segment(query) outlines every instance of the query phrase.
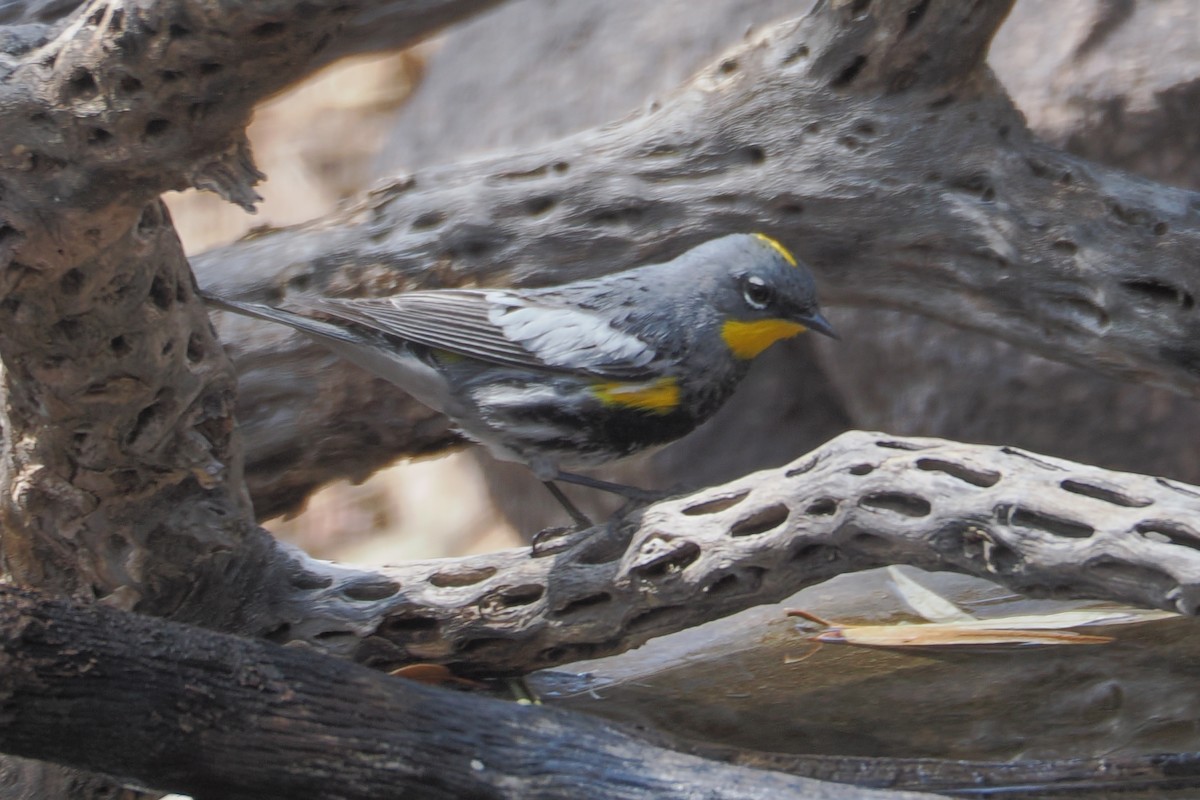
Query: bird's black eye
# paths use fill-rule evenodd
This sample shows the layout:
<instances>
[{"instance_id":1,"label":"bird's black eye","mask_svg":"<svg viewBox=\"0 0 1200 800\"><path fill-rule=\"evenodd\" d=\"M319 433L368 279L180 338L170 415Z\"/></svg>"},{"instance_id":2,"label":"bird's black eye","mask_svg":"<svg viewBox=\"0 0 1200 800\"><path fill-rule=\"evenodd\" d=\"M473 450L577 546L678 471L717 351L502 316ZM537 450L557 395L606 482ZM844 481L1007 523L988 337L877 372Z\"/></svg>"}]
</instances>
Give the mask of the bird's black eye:
<instances>
[{"instance_id":1,"label":"bird's black eye","mask_svg":"<svg viewBox=\"0 0 1200 800\"><path fill-rule=\"evenodd\" d=\"M743 282L743 296L748 305L758 310L764 309L774 300L775 292L762 278L755 276L750 276Z\"/></svg>"}]
</instances>

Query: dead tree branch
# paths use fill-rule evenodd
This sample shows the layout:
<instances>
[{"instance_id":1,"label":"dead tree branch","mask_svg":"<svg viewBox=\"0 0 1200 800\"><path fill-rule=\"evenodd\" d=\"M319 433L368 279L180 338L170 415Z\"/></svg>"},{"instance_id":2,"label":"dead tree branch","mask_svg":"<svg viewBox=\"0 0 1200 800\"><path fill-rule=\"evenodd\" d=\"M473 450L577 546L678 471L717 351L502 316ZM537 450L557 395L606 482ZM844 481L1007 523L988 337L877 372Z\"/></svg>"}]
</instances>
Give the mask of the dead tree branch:
<instances>
[{"instance_id":1,"label":"dead tree branch","mask_svg":"<svg viewBox=\"0 0 1200 800\"><path fill-rule=\"evenodd\" d=\"M92 0L66 19L0 38L0 350L3 361L1 546L5 575L19 585L244 632L261 630L259 587L274 541L253 525L243 484L240 440L233 434L233 379L159 194L168 189L195 185L249 206L257 178L243 131L254 103L311 68L312 58L331 41L352 6L334 2L269 2L248 4L169 1ZM452 8L473 12L482 4L468 0L419 3L441 25ZM71 796L110 796L93 783L77 783ZM50 796L33 773L27 779L29 796Z\"/></svg>"},{"instance_id":2,"label":"dead tree branch","mask_svg":"<svg viewBox=\"0 0 1200 800\"><path fill-rule=\"evenodd\" d=\"M709 761L668 750L595 718L428 687L304 650L286 648L96 606L76 606L14 589L0 589L0 701L6 722L0 733L0 749L89 769L105 769L150 786L187 792L199 800L290 800L299 796L348 800L389 797L588 798L758 798L763 796L821 798L918 798L915 794L878 792Z\"/></svg>"},{"instance_id":3,"label":"dead tree branch","mask_svg":"<svg viewBox=\"0 0 1200 800\"><path fill-rule=\"evenodd\" d=\"M1118 473L1012 449L856 432L845 434L789 466L660 503L617 523L618 529L584 535L559 551L536 558L526 548L460 559L415 563L371 573L296 559L293 581L298 588L275 613L289 624L275 633L281 642L296 637L381 667L416 661L445 663L462 672L490 674L522 671L625 651L647 640L791 594L836 575L888 564L910 564L932 570L952 570L997 581L1027 595L1103 598L1194 615L1200 602L1200 489L1157 478Z\"/></svg>"}]
</instances>

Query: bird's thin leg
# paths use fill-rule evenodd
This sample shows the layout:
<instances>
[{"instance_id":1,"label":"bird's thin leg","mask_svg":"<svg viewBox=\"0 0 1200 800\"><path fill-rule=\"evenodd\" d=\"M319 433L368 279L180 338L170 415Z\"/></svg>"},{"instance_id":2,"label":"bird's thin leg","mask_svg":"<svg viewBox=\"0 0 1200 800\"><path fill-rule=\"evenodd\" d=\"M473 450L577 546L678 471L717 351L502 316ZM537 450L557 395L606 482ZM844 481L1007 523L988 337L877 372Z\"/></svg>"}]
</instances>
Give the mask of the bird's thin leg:
<instances>
[{"instance_id":1,"label":"bird's thin leg","mask_svg":"<svg viewBox=\"0 0 1200 800\"><path fill-rule=\"evenodd\" d=\"M662 499L665 495L661 492L650 491L574 473L558 471L554 476L554 480L570 483L618 495L629 500L645 502L651 502Z\"/></svg>"},{"instance_id":2,"label":"bird's thin leg","mask_svg":"<svg viewBox=\"0 0 1200 800\"><path fill-rule=\"evenodd\" d=\"M593 526L592 521L582 512L578 509L575 505L563 492L560 488L551 481L547 480L542 482L548 490L562 506L580 529L585 529Z\"/></svg>"}]
</instances>

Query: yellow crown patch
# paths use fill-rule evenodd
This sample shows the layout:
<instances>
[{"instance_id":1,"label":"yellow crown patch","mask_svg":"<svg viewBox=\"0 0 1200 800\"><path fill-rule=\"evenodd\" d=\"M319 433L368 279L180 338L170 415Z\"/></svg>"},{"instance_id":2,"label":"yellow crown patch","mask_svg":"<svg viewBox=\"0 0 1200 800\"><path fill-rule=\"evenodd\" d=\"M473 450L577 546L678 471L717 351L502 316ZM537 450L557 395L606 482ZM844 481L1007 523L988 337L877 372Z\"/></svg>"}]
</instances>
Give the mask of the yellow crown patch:
<instances>
[{"instance_id":1,"label":"yellow crown patch","mask_svg":"<svg viewBox=\"0 0 1200 800\"><path fill-rule=\"evenodd\" d=\"M770 246L775 250L793 267L797 267L798 263L794 256L780 243L776 240L762 233L754 233L753 235Z\"/></svg>"}]
</instances>

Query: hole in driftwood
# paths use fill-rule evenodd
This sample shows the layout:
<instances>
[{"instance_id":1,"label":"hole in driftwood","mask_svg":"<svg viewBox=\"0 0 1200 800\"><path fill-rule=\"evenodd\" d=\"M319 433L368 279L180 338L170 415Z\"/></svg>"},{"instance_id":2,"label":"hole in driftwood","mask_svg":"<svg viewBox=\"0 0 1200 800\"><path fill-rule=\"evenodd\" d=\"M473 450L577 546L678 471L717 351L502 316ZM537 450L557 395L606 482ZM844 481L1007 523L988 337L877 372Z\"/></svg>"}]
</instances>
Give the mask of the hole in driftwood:
<instances>
[{"instance_id":1,"label":"hole in driftwood","mask_svg":"<svg viewBox=\"0 0 1200 800\"><path fill-rule=\"evenodd\" d=\"M866 55L858 55L835 77L831 84L833 88L842 88L849 85L855 80L867 63L868 59Z\"/></svg>"},{"instance_id":2,"label":"hole in driftwood","mask_svg":"<svg viewBox=\"0 0 1200 800\"><path fill-rule=\"evenodd\" d=\"M20 238L22 234L14 227L6 222L0 221L0 247L7 247L14 241ZM10 265L12 269L20 268L25 269L24 265L14 264Z\"/></svg>"},{"instance_id":3,"label":"hole in driftwood","mask_svg":"<svg viewBox=\"0 0 1200 800\"><path fill-rule=\"evenodd\" d=\"M76 268L72 268L61 277L59 282L60 290L64 295L76 295L81 289L84 282L84 275L82 271Z\"/></svg>"},{"instance_id":4,"label":"hole in driftwood","mask_svg":"<svg viewBox=\"0 0 1200 800\"><path fill-rule=\"evenodd\" d=\"M815 467L818 462L817 457L813 457L807 459L800 464L786 471L785 477L790 478L805 474L809 472Z\"/></svg>"},{"instance_id":5,"label":"hole in driftwood","mask_svg":"<svg viewBox=\"0 0 1200 800\"><path fill-rule=\"evenodd\" d=\"M957 463L939 459L927 458L921 458L916 462L919 469L926 471L934 471L944 473L972 485L982 488L988 488L995 485L1000 479L1000 474L994 471L971 468Z\"/></svg>"},{"instance_id":6,"label":"hole in driftwood","mask_svg":"<svg viewBox=\"0 0 1200 800\"><path fill-rule=\"evenodd\" d=\"M636 225L644 219L647 210L641 206L626 206L621 207L598 209L589 216L589 221L597 225Z\"/></svg>"},{"instance_id":7,"label":"hole in driftwood","mask_svg":"<svg viewBox=\"0 0 1200 800\"><path fill-rule=\"evenodd\" d=\"M723 594L727 594L735 590L739 583L739 579L736 574L730 573L720 578L708 586L704 591L711 596L717 596Z\"/></svg>"},{"instance_id":8,"label":"hole in driftwood","mask_svg":"<svg viewBox=\"0 0 1200 800\"><path fill-rule=\"evenodd\" d=\"M1172 521L1162 520L1150 520L1136 525L1134 529L1137 533L1150 540L1173 544L1188 547L1194 549L1200 549L1200 536L1197 532L1186 526Z\"/></svg>"},{"instance_id":9,"label":"hole in driftwood","mask_svg":"<svg viewBox=\"0 0 1200 800\"><path fill-rule=\"evenodd\" d=\"M807 543L799 546L792 554L789 560L795 562L832 563L841 557L837 548L824 544Z\"/></svg>"},{"instance_id":10,"label":"hole in driftwood","mask_svg":"<svg viewBox=\"0 0 1200 800\"><path fill-rule=\"evenodd\" d=\"M416 217L411 225L411 230L426 230L438 227L444 223L446 219L446 214L441 211L426 211Z\"/></svg>"},{"instance_id":11,"label":"hole in driftwood","mask_svg":"<svg viewBox=\"0 0 1200 800\"><path fill-rule=\"evenodd\" d=\"M638 577L649 579L659 578L665 575L681 571L696 561L701 556L701 548L694 542L688 541L672 544L673 549L632 568L631 572Z\"/></svg>"},{"instance_id":12,"label":"hole in driftwood","mask_svg":"<svg viewBox=\"0 0 1200 800\"><path fill-rule=\"evenodd\" d=\"M308 571L310 570L301 569L293 572L288 575L288 581L295 588L302 591L311 591L326 588L332 585L333 581L330 576Z\"/></svg>"},{"instance_id":13,"label":"hole in driftwood","mask_svg":"<svg viewBox=\"0 0 1200 800\"><path fill-rule=\"evenodd\" d=\"M1195 298L1188 290L1151 278L1141 278L1122 281L1120 285L1126 291L1154 302L1176 305L1184 309L1192 309L1195 304Z\"/></svg>"},{"instance_id":14,"label":"hole in driftwood","mask_svg":"<svg viewBox=\"0 0 1200 800\"><path fill-rule=\"evenodd\" d=\"M159 309L164 311L170 308L174 300L174 292L169 285L166 278L160 273L155 276L150 287L149 298L154 305Z\"/></svg>"},{"instance_id":15,"label":"hole in driftwood","mask_svg":"<svg viewBox=\"0 0 1200 800\"><path fill-rule=\"evenodd\" d=\"M791 510L783 503L776 503L761 510L735 523L730 530L730 535L736 537L760 535L776 528L786 522Z\"/></svg>"},{"instance_id":16,"label":"hole in driftwood","mask_svg":"<svg viewBox=\"0 0 1200 800\"><path fill-rule=\"evenodd\" d=\"M1145 498L1133 498L1118 491L1071 479L1060 482L1060 487L1066 491L1123 507L1132 508L1139 508L1149 506L1153 501Z\"/></svg>"},{"instance_id":17,"label":"hole in driftwood","mask_svg":"<svg viewBox=\"0 0 1200 800\"><path fill-rule=\"evenodd\" d=\"M144 129L146 136L152 138L160 136L166 132L170 127L170 121L163 118L156 118L147 122Z\"/></svg>"},{"instance_id":18,"label":"hole in driftwood","mask_svg":"<svg viewBox=\"0 0 1200 800\"><path fill-rule=\"evenodd\" d=\"M817 516L827 516L836 513L838 506L838 502L832 498L824 497L816 500L809 505L805 510L806 514Z\"/></svg>"},{"instance_id":19,"label":"hole in driftwood","mask_svg":"<svg viewBox=\"0 0 1200 800\"><path fill-rule=\"evenodd\" d=\"M875 442L875 446L886 449L892 449L906 451L919 451L927 448L923 445L915 443L891 440L884 440Z\"/></svg>"},{"instance_id":20,"label":"hole in driftwood","mask_svg":"<svg viewBox=\"0 0 1200 800\"><path fill-rule=\"evenodd\" d=\"M851 475L860 476L867 475L874 471L875 468L872 464L862 463L850 467L848 471Z\"/></svg>"},{"instance_id":21,"label":"hole in driftwood","mask_svg":"<svg viewBox=\"0 0 1200 800\"><path fill-rule=\"evenodd\" d=\"M929 0L920 0L917 4L910 8L906 15L905 24L902 34L906 34L912 31L918 25L925 14L931 1Z\"/></svg>"},{"instance_id":22,"label":"hole in driftwood","mask_svg":"<svg viewBox=\"0 0 1200 800\"><path fill-rule=\"evenodd\" d=\"M349 599L359 601L375 601L384 599L394 596L401 588L398 582L385 579L367 579L348 584L341 589L341 593Z\"/></svg>"},{"instance_id":23,"label":"hole in driftwood","mask_svg":"<svg viewBox=\"0 0 1200 800\"><path fill-rule=\"evenodd\" d=\"M398 615L386 617L377 630L382 635L395 634L406 635L434 631L439 628L439 621L434 617L415 615L408 616Z\"/></svg>"},{"instance_id":24,"label":"hole in driftwood","mask_svg":"<svg viewBox=\"0 0 1200 800\"><path fill-rule=\"evenodd\" d=\"M539 196L527 200L524 204L525 211L530 216L538 216L546 213L552 209L557 203L557 198L550 196Z\"/></svg>"},{"instance_id":25,"label":"hole in driftwood","mask_svg":"<svg viewBox=\"0 0 1200 800\"><path fill-rule=\"evenodd\" d=\"M726 510L742 502L750 494L749 490L744 490L739 492L688 506L682 510L683 515L694 516L711 514Z\"/></svg>"},{"instance_id":26,"label":"hole in driftwood","mask_svg":"<svg viewBox=\"0 0 1200 800\"><path fill-rule=\"evenodd\" d=\"M1012 525L1040 530L1050 534L1067 538L1090 538L1096 531L1089 525L1031 509L1001 505L996 508L996 518Z\"/></svg>"},{"instance_id":27,"label":"hole in driftwood","mask_svg":"<svg viewBox=\"0 0 1200 800\"><path fill-rule=\"evenodd\" d=\"M482 598L481 605L496 608L510 608L532 604L540 600L545 593L545 588L539 584L526 584L518 586L505 587L489 593Z\"/></svg>"},{"instance_id":28,"label":"hole in driftwood","mask_svg":"<svg viewBox=\"0 0 1200 800\"><path fill-rule=\"evenodd\" d=\"M496 574L497 570L493 565L477 568L462 568L438 572L429 578L429 582L436 587L443 588L468 586L477 584L490 578Z\"/></svg>"},{"instance_id":29,"label":"hole in driftwood","mask_svg":"<svg viewBox=\"0 0 1200 800\"><path fill-rule=\"evenodd\" d=\"M458 243L457 249L464 255L469 258L482 258L495 247L495 243L483 237L466 237Z\"/></svg>"},{"instance_id":30,"label":"hole in driftwood","mask_svg":"<svg viewBox=\"0 0 1200 800\"><path fill-rule=\"evenodd\" d=\"M749 594L758 591L762 584L764 575L769 571L764 567L748 566L742 569L739 574L731 573L724 576L710 585L704 590L711 596L736 593Z\"/></svg>"},{"instance_id":31,"label":"hole in driftwood","mask_svg":"<svg viewBox=\"0 0 1200 800\"><path fill-rule=\"evenodd\" d=\"M72 97L78 99L85 99L94 96L98 93L98 86L92 73L86 69L80 68L75 71L68 82L67 87Z\"/></svg>"},{"instance_id":32,"label":"hole in driftwood","mask_svg":"<svg viewBox=\"0 0 1200 800\"><path fill-rule=\"evenodd\" d=\"M552 612L552 616L561 618L576 614L590 608L594 608L611 602L612 598L608 592L600 592L572 600Z\"/></svg>"},{"instance_id":33,"label":"hole in driftwood","mask_svg":"<svg viewBox=\"0 0 1200 800\"><path fill-rule=\"evenodd\" d=\"M860 500L860 505L864 507L893 512L906 516L915 517L927 516L932 510L931 504L923 498L916 495L900 492L878 492L867 495Z\"/></svg>"},{"instance_id":34,"label":"hole in driftwood","mask_svg":"<svg viewBox=\"0 0 1200 800\"><path fill-rule=\"evenodd\" d=\"M981 202L989 203L995 200L996 192L989 176L982 173L973 174L952 179L948 182L949 188L976 196Z\"/></svg>"}]
</instances>

